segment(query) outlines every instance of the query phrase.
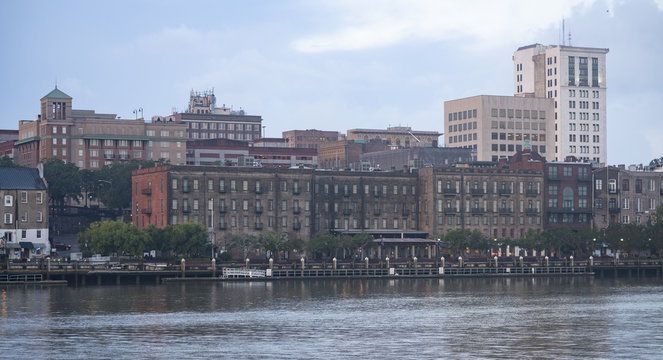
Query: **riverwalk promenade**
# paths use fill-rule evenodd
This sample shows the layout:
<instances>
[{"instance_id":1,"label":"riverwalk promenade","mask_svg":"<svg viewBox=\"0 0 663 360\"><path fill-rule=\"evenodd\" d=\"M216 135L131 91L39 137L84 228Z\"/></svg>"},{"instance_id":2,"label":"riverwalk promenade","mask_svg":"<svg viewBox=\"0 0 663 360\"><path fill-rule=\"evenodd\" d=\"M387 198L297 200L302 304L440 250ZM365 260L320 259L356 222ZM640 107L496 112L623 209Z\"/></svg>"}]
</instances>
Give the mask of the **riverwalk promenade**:
<instances>
[{"instance_id":1,"label":"riverwalk promenade","mask_svg":"<svg viewBox=\"0 0 663 360\"><path fill-rule=\"evenodd\" d=\"M611 258L563 259L503 257L490 259L467 259L457 258L452 261L443 259L420 261L413 259L396 261L382 260L369 260L350 262L334 261L308 262L304 259L276 262L272 260L260 263L248 261L241 263L218 263L214 260L206 262L193 262L182 259L179 263L151 262L94 263L76 262L51 262L47 260L35 263L5 263L0 266L0 285L25 284L64 285L85 286L89 285L154 284L179 281L227 281L250 280L273 280L299 278L378 278L431 277L435 278L458 277L584 276L645 277L662 277L663 263L660 259L617 259Z\"/></svg>"}]
</instances>

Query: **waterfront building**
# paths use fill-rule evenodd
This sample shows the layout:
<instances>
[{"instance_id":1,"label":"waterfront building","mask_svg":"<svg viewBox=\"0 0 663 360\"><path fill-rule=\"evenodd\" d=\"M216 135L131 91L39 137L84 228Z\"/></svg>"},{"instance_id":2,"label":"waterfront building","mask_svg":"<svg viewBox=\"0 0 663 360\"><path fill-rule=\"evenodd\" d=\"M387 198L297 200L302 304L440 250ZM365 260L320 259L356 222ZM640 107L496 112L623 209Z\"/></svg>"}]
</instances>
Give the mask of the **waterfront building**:
<instances>
[{"instance_id":1,"label":"waterfront building","mask_svg":"<svg viewBox=\"0 0 663 360\"><path fill-rule=\"evenodd\" d=\"M77 110L72 108L72 97L56 88L41 99L41 112L34 121L23 120L19 122L19 138L15 145L17 149L17 163L23 166L36 167L38 163L53 158L73 163L81 169L99 170L105 165L120 161L137 160L154 160L165 159L174 164L185 164L185 142L186 124L169 121L155 121L147 124L142 118L131 120L120 119L114 114L100 114L92 110Z\"/></svg>"},{"instance_id":2,"label":"waterfront building","mask_svg":"<svg viewBox=\"0 0 663 360\"><path fill-rule=\"evenodd\" d=\"M490 238L522 238L530 228L539 231L543 229L543 168L496 167L494 163L487 166L467 164L467 166L461 166L442 168L419 168L420 208L420 224L423 231L435 235L443 234L450 230L476 230Z\"/></svg>"},{"instance_id":3,"label":"waterfront building","mask_svg":"<svg viewBox=\"0 0 663 360\"><path fill-rule=\"evenodd\" d=\"M262 116L247 115L243 109L235 111L225 106L219 107L216 106L216 98L213 90L198 92L192 90L190 96L189 104L186 112L175 112L171 115L163 116L153 116L152 121L160 121L182 123L186 124L188 139L193 140L204 139L222 139L252 141L261 137L262 123Z\"/></svg>"},{"instance_id":4,"label":"waterfront building","mask_svg":"<svg viewBox=\"0 0 663 360\"><path fill-rule=\"evenodd\" d=\"M553 99L513 96L498 96L480 95L471 97L447 101L444 104L444 127L447 131L445 135L445 146L473 149L476 153L476 161L496 161L507 158L516 152L529 148L552 161L553 156L554 136Z\"/></svg>"},{"instance_id":5,"label":"waterfront building","mask_svg":"<svg viewBox=\"0 0 663 360\"><path fill-rule=\"evenodd\" d=\"M656 208L662 204L663 196L663 171L651 171L651 169L640 166L631 166L627 168L623 165L598 168L593 170L594 185L593 189L594 199L593 209L594 217L593 226L598 229L603 229L614 223L625 223L646 224L652 214L656 213ZM661 168L653 168L657 170Z\"/></svg>"},{"instance_id":6,"label":"waterfront building","mask_svg":"<svg viewBox=\"0 0 663 360\"><path fill-rule=\"evenodd\" d=\"M545 229L564 228L578 229L590 227L592 218L592 170L590 164L577 162L575 158L567 162L548 162L544 164L545 178L545 199L546 216Z\"/></svg>"},{"instance_id":7,"label":"waterfront building","mask_svg":"<svg viewBox=\"0 0 663 360\"><path fill-rule=\"evenodd\" d=\"M554 149L549 150L555 157L547 157L549 161L563 161L570 155L581 161L589 161L599 164L607 164L607 108L606 55L609 50L605 48L576 47L572 46L531 44L517 49L513 56L514 68L514 95L519 96L529 96L552 99L554 103L554 112L551 116L554 120Z\"/></svg>"},{"instance_id":8,"label":"waterfront building","mask_svg":"<svg viewBox=\"0 0 663 360\"><path fill-rule=\"evenodd\" d=\"M422 131L414 130L410 127L396 126L385 129L351 129L347 131L347 140L351 140L368 142L371 140L378 140L384 142L389 145L397 147L437 147L440 133L436 131Z\"/></svg>"},{"instance_id":9,"label":"waterfront building","mask_svg":"<svg viewBox=\"0 0 663 360\"><path fill-rule=\"evenodd\" d=\"M16 168L0 167L0 192L2 221L0 225L0 252L8 255L9 259L16 259L39 258L50 255L51 247L49 240L49 223L48 219L49 201L46 183L43 177L42 168Z\"/></svg>"},{"instance_id":10,"label":"waterfront building","mask_svg":"<svg viewBox=\"0 0 663 360\"><path fill-rule=\"evenodd\" d=\"M318 149L321 143L341 141L345 139L345 135L335 131L325 131L313 129L308 129L306 130L291 130L282 132L282 137L287 140L290 147L299 148Z\"/></svg>"}]
</instances>

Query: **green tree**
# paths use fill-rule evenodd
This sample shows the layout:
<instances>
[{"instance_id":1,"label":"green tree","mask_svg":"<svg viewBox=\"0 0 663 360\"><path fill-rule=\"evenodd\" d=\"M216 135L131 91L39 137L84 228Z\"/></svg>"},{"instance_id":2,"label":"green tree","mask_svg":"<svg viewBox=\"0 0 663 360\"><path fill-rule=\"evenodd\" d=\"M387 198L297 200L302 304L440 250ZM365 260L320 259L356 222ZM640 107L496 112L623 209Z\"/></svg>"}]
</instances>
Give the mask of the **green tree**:
<instances>
[{"instance_id":1,"label":"green tree","mask_svg":"<svg viewBox=\"0 0 663 360\"><path fill-rule=\"evenodd\" d=\"M239 249L243 252L243 256L242 260L246 259L249 254L251 249L255 247L258 243L258 239L252 235L245 234L241 235L236 235L231 238L228 244L228 250Z\"/></svg>"},{"instance_id":2,"label":"green tree","mask_svg":"<svg viewBox=\"0 0 663 360\"><path fill-rule=\"evenodd\" d=\"M81 195L81 180L78 168L72 163L66 163L59 159L50 159L44 163L44 177L48 184L48 193L53 204L57 206L61 212L64 206L65 200L68 197L72 199L79 199Z\"/></svg>"},{"instance_id":3,"label":"green tree","mask_svg":"<svg viewBox=\"0 0 663 360\"><path fill-rule=\"evenodd\" d=\"M169 235L170 247L175 253L187 256L201 255L209 252L211 245L208 240L209 235L205 227L201 224L190 222L173 225Z\"/></svg>"},{"instance_id":4,"label":"green tree","mask_svg":"<svg viewBox=\"0 0 663 360\"><path fill-rule=\"evenodd\" d=\"M9 156L5 155L6 156L0 157L0 167L21 167L13 161Z\"/></svg>"},{"instance_id":5,"label":"green tree","mask_svg":"<svg viewBox=\"0 0 663 360\"><path fill-rule=\"evenodd\" d=\"M85 169L80 169L79 173L81 180L81 187L82 195L85 200L85 205L87 208L89 201L97 197L98 183L98 172L93 170Z\"/></svg>"},{"instance_id":6,"label":"green tree","mask_svg":"<svg viewBox=\"0 0 663 360\"><path fill-rule=\"evenodd\" d=\"M82 249L89 249L90 252L104 255L119 254L129 254L137 256L142 255L145 248L146 238L145 233L141 231L133 224L128 224L121 221L107 221L103 222L93 222L86 231L79 233L78 237L79 247Z\"/></svg>"},{"instance_id":7,"label":"green tree","mask_svg":"<svg viewBox=\"0 0 663 360\"><path fill-rule=\"evenodd\" d=\"M260 234L256 240L257 245L262 248L267 252L268 250L271 254L271 257L278 261L280 258L280 251L285 250L287 239L287 234L283 233L281 234L277 234L273 232L265 232Z\"/></svg>"}]
</instances>

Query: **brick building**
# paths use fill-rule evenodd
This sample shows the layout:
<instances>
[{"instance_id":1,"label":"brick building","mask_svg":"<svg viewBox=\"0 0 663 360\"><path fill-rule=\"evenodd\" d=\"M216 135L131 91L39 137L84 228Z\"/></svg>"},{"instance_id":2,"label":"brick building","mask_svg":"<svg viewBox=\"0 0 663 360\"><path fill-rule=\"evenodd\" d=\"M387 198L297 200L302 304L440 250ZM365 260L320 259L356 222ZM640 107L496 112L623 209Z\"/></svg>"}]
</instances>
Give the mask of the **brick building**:
<instances>
[{"instance_id":1,"label":"brick building","mask_svg":"<svg viewBox=\"0 0 663 360\"><path fill-rule=\"evenodd\" d=\"M272 143L260 141L252 146L248 142L224 139L210 139L206 140L192 140L187 142L187 165L214 165L247 166L278 168L287 168L295 166L317 167L317 152L313 149L283 147L285 146L264 146Z\"/></svg>"},{"instance_id":2,"label":"brick building","mask_svg":"<svg viewBox=\"0 0 663 360\"><path fill-rule=\"evenodd\" d=\"M0 212L2 216L2 222L0 226L0 252L7 254L9 258L14 259L42 257L50 255L51 247L49 240L49 233L48 208L49 201L46 184L40 169L26 168L14 168L0 167L0 198L2 202L0 206Z\"/></svg>"},{"instance_id":3,"label":"brick building","mask_svg":"<svg viewBox=\"0 0 663 360\"><path fill-rule=\"evenodd\" d=\"M590 164L574 162L549 162L544 165L545 177L545 198L546 214L545 228L558 228L563 227L575 229L591 226L592 214L592 172Z\"/></svg>"},{"instance_id":4,"label":"brick building","mask_svg":"<svg viewBox=\"0 0 663 360\"><path fill-rule=\"evenodd\" d=\"M289 147L299 148L318 149L322 143L326 143L340 141L345 139L345 135L335 131L325 131L313 129L309 129L305 130L293 130L282 132L282 137L288 140Z\"/></svg>"},{"instance_id":5,"label":"brick building","mask_svg":"<svg viewBox=\"0 0 663 360\"><path fill-rule=\"evenodd\" d=\"M147 124L143 119L127 120L117 118L116 114L100 114L92 110L72 110L72 98L57 88L41 99L41 112L35 121L23 120L19 122L19 138L15 145L17 149L17 163L23 166L32 167L47 159L54 158L73 163L83 169L98 170L107 164L119 161L138 160L157 160L163 158L174 164L185 164L185 144L186 124L169 121L155 121Z\"/></svg>"}]
</instances>

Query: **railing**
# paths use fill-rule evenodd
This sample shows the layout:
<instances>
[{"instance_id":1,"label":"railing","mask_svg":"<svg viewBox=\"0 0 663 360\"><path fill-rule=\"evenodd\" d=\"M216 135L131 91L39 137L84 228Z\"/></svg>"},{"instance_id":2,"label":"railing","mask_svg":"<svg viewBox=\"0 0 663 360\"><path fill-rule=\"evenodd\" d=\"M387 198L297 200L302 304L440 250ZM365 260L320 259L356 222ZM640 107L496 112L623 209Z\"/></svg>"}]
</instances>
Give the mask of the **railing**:
<instances>
[{"instance_id":1,"label":"railing","mask_svg":"<svg viewBox=\"0 0 663 360\"><path fill-rule=\"evenodd\" d=\"M526 192L526 196L531 197L535 197L539 195L539 194L540 193L535 190L527 190Z\"/></svg>"},{"instance_id":2,"label":"railing","mask_svg":"<svg viewBox=\"0 0 663 360\"><path fill-rule=\"evenodd\" d=\"M456 189L454 188L445 188L444 190L444 194L447 195L457 195L458 193Z\"/></svg>"},{"instance_id":3,"label":"railing","mask_svg":"<svg viewBox=\"0 0 663 360\"><path fill-rule=\"evenodd\" d=\"M262 278L266 277L266 271L264 270L247 269L229 268L224 267L222 270L222 278Z\"/></svg>"},{"instance_id":4,"label":"railing","mask_svg":"<svg viewBox=\"0 0 663 360\"><path fill-rule=\"evenodd\" d=\"M151 195L152 193L152 188L150 187L146 187L148 188L143 188L141 191L142 194L145 195Z\"/></svg>"},{"instance_id":5,"label":"railing","mask_svg":"<svg viewBox=\"0 0 663 360\"><path fill-rule=\"evenodd\" d=\"M0 282L38 282L43 280L42 274L12 274L8 275L0 275Z\"/></svg>"}]
</instances>

